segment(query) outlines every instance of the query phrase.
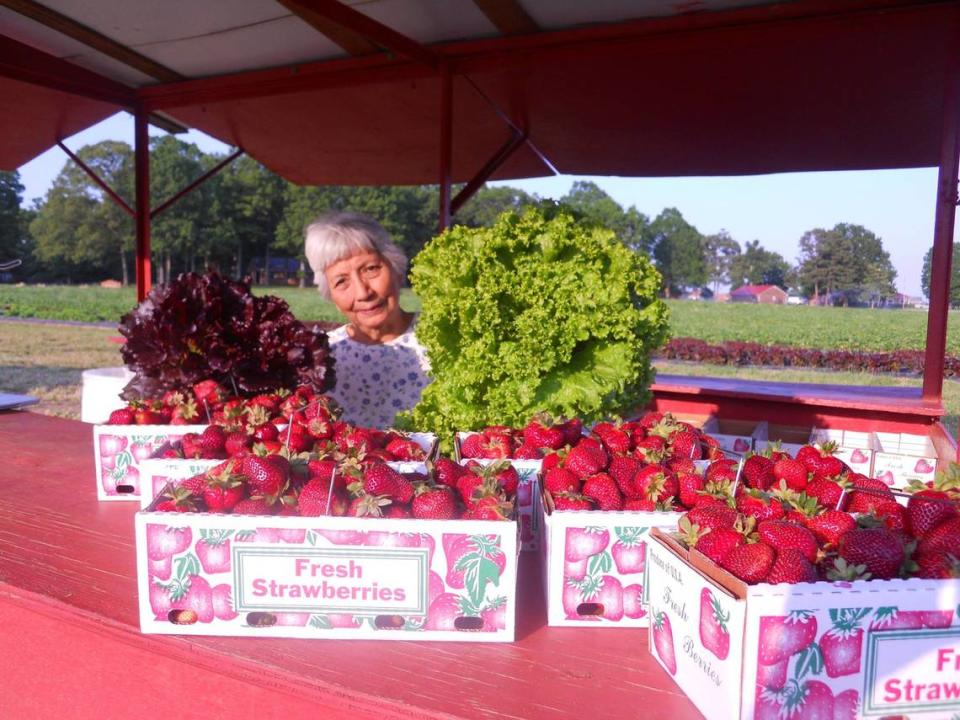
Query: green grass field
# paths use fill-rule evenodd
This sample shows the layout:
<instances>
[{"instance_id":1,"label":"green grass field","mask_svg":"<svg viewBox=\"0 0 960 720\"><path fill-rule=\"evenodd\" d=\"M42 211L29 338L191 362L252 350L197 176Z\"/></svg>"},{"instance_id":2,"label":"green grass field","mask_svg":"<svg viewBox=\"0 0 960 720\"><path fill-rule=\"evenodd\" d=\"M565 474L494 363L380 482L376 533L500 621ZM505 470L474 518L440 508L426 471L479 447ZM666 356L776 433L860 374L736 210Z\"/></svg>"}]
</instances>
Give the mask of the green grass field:
<instances>
[{"instance_id":1,"label":"green grass field","mask_svg":"<svg viewBox=\"0 0 960 720\"><path fill-rule=\"evenodd\" d=\"M876 351L902 349L923 349L925 344L927 313L919 310L882 310L796 306L770 306L669 301L672 332L674 337L693 337L716 343L726 340L739 340L819 348ZM0 285L0 316L31 317L81 321L114 322L135 305L135 292L132 288L112 289L72 286L24 287ZM332 304L321 299L314 288L254 288L255 294L270 293L284 298L299 319L339 321L340 315ZM952 321L948 338L948 353L960 355L960 324ZM400 303L408 310L419 310L419 300L408 290L403 290ZM957 313L951 313L951 321L960 317Z\"/></svg>"}]
</instances>

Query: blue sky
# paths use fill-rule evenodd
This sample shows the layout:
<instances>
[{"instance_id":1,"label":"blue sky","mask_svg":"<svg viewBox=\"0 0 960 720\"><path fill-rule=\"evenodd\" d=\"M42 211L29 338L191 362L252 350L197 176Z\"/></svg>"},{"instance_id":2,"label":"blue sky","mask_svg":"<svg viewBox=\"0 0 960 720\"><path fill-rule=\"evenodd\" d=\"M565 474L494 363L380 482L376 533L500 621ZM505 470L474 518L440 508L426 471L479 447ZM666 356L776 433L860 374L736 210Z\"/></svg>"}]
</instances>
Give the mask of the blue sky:
<instances>
[{"instance_id":1,"label":"blue sky","mask_svg":"<svg viewBox=\"0 0 960 720\"><path fill-rule=\"evenodd\" d=\"M763 247L781 253L791 264L797 261L799 237L807 230L843 222L861 224L880 236L898 274L897 285L901 292L920 296L920 276L923 255L932 244L937 171L932 169L787 174L720 178L639 178L562 176L495 183L512 185L545 197L560 198L578 178L593 180L625 208L633 205L652 218L666 207L675 207L704 235L725 229L742 245L757 238ZM24 204L30 205L34 198L43 197L67 159L57 147L19 168L24 190ZM133 143L133 123L130 115L118 114L64 142L73 150L108 138ZM193 131L180 138L195 143L206 152L225 152L228 147L199 132Z\"/></svg>"}]
</instances>

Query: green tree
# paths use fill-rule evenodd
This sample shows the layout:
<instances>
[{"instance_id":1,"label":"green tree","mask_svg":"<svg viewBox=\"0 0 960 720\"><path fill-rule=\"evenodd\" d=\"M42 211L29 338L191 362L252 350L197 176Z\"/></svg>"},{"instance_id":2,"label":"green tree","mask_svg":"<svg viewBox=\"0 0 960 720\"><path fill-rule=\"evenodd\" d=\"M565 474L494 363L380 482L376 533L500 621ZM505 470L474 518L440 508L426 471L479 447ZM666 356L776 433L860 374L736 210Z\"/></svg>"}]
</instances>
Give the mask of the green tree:
<instances>
[{"instance_id":1,"label":"green tree","mask_svg":"<svg viewBox=\"0 0 960 720\"><path fill-rule=\"evenodd\" d=\"M719 290L719 285L731 282L730 270L733 262L740 255L741 251L739 243L731 237L726 230L722 230L718 233L704 236L703 240L708 280L712 283L714 296Z\"/></svg>"},{"instance_id":2,"label":"green tree","mask_svg":"<svg viewBox=\"0 0 960 720\"><path fill-rule=\"evenodd\" d=\"M461 208L456 214L453 219L454 224L472 227L488 227L493 225L502 212L511 211L521 212L524 207L537 202L538 198L519 189L507 186L490 187L485 185L478 190Z\"/></svg>"},{"instance_id":3,"label":"green tree","mask_svg":"<svg viewBox=\"0 0 960 720\"><path fill-rule=\"evenodd\" d=\"M879 237L860 225L840 223L830 230L816 229L807 232L800 239L801 254L798 277L802 290L816 302L824 301L847 305L860 302L879 303L896 292L894 284L896 273Z\"/></svg>"},{"instance_id":4,"label":"green tree","mask_svg":"<svg viewBox=\"0 0 960 720\"><path fill-rule=\"evenodd\" d=\"M743 252L732 259L730 266L730 280L732 289L746 284L759 285L776 285L786 290L789 286L789 282L791 274L791 265L778 253L767 250L760 246L759 240L754 240L746 243Z\"/></svg>"},{"instance_id":5,"label":"green tree","mask_svg":"<svg viewBox=\"0 0 960 720\"><path fill-rule=\"evenodd\" d=\"M952 252L951 273L949 300L951 306L955 306L960 305L960 244L954 244ZM924 257L921 275L921 285L924 296L929 300L930 296L931 286L932 258L933 248L931 247L927 252Z\"/></svg>"},{"instance_id":6,"label":"green tree","mask_svg":"<svg viewBox=\"0 0 960 720\"><path fill-rule=\"evenodd\" d=\"M20 204L24 187L21 183L19 173L15 171L10 172L0 171L0 263L16 259L22 259L22 234Z\"/></svg>"},{"instance_id":7,"label":"green tree","mask_svg":"<svg viewBox=\"0 0 960 720\"><path fill-rule=\"evenodd\" d=\"M29 228L36 243L35 254L38 260L50 268L53 278L70 281L89 281L119 274L124 281L128 281L128 262L134 246L134 231L132 219L97 186L75 163L67 161L37 210ZM133 172L132 151L128 144L112 141L105 141L79 149L77 155L128 204L133 205Z\"/></svg>"},{"instance_id":8,"label":"green tree","mask_svg":"<svg viewBox=\"0 0 960 720\"><path fill-rule=\"evenodd\" d=\"M708 278L707 264L705 260L704 239L694 226L690 225L676 208L665 208L649 226L649 236L653 251L654 261L663 278L665 296L678 295L689 288L705 285Z\"/></svg>"},{"instance_id":9,"label":"green tree","mask_svg":"<svg viewBox=\"0 0 960 720\"><path fill-rule=\"evenodd\" d=\"M569 192L560 199L561 203L571 208L582 217L613 231L619 240L629 248L649 255L652 249L649 240L649 218L632 206L625 211L618 203L596 184L590 181L575 181Z\"/></svg>"}]
</instances>

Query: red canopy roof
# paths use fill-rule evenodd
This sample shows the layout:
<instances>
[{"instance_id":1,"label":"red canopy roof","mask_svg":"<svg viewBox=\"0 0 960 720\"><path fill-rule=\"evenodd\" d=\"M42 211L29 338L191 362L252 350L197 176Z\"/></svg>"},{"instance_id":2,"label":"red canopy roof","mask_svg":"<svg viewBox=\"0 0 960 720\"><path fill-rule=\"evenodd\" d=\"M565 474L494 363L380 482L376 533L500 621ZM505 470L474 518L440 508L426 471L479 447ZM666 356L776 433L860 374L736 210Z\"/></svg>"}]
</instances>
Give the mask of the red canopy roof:
<instances>
[{"instance_id":1,"label":"red canopy roof","mask_svg":"<svg viewBox=\"0 0 960 720\"><path fill-rule=\"evenodd\" d=\"M520 148L493 176L507 178L549 174L551 168L534 150L563 173L642 176L714 175L833 169L864 169L937 165L947 51L955 37L959 4L880 1L818 2L807 1L638 20L510 37L423 46L450 65L454 76L453 180L467 181L511 135L506 119L527 131L533 145ZM438 182L441 83L436 68L423 61L379 54L147 86L146 81L130 96L244 151L291 181L312 184L405 184ZM29 92L2 79L0 95L0 167L13 169L61 138L101 119L116 107L41 87Z\"/></svg>"}]
</instances>

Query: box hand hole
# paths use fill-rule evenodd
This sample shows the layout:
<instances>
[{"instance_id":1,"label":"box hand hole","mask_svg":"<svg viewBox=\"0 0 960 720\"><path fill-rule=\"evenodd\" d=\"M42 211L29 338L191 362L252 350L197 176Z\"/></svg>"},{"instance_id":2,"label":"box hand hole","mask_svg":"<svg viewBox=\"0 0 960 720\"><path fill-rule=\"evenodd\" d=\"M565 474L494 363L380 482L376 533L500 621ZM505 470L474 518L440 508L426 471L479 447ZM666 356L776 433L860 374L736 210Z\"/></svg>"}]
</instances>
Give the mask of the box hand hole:
<instances>
[{"instance_id":1,"label":"box hand hole","mask_svg":"<svg viewBox=\"0 0 960 720\"><path fill-rule=\"evenodd\" d=\"M273 613L265 612L252 612L247 614L246 619L247 625L251 627L270 627L276 624L278 618Z\"/></svg>"},{"instance_id":2,"label":"box hand hole","mask_svg":"<svg viewBox=\"0 0 960 720\"><path fill-rule=\"evenodd\" d=\"M604 608L602 604L598 603L586 602L587 603L582 603L577 606L576 611L579 616L601 616L604 612Z\"/></svg>"},{"instance_id":3,"label":"box hand hole","mask_svg":"<svg viewBox=\"0 0 960 720\"><path fill-rule=\"evenodd\" d=\"M403 617L399 615L377 615L374 621L374 624L377 629L398 629L404 627L405 621Z\"/></svg>"},{"instance_id":4,"label":"box hand hole","mask_svg":"<svg viewBox=\"0 0 960 720\"><path fill-rule=\"evenodd\" d=\"M125 484L120 484L116 486L116 492L119 494L129 494L134 493L136 489L133 485Z\"/></svg>"},{"instance_id":5,"label":"box hand hole","mask_svg":"<svg viewBox=\"0 0 960 720\"><path fill-rule=\"evenodd\" d=\"M470 631L481 630L485 624L481 617L471 616L459 616L454 621L454 626L456 630L463 631Z\"/></svg>"}]
</instances>

